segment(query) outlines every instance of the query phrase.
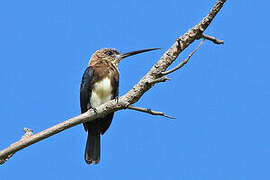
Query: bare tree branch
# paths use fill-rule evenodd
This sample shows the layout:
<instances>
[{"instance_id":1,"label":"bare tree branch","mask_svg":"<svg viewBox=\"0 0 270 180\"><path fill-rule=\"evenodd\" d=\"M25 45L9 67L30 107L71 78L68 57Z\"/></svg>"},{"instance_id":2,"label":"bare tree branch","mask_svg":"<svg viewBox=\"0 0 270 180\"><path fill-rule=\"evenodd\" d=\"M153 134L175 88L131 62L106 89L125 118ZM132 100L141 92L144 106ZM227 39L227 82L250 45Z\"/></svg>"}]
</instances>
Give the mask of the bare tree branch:
<instances>
[{"instance_id":1,"label":"bare tree branch","mask_svg":"<svg viewBox=\"0 0 270 180\"><path fill-rule=\"evenodd\" d=\"M196 51L200 48L203 43L205 39L204 38L195 50L192 50L194 51L190 54L188 54L190 55L179 64L175 67L170 70L166 71L167 72L162 72L162 75L166 75L171 73L179 69L185 65Z\"/></svg>"},{"instance_id":2,"label":"bare tree branch","mask_svg":"<svg viewBox=\"0 0 270 180\"><path fill-rule=\"evenodd\" d=\"M14 143L10 146L16 146L18 143L19 142L22 140L27 138L33 135L33 130L32 130L28 128L24 128L24 130L25 134L21 137L20 141ZM10 153L7 157L6 155L6 158L0 159L0 164L4 164L7 160L13 156L15 152L12 152L14 153Z\"/></svg>"},{"instance_id":3,"label":"bare tree branch","mask_svg":"<svg viewBox=\"0 0 270 180\"><path fill-rule=\"evenodd\" d=\"M148 109L134 106L129 105L128 108L129 109L138 111L148 113L152 115L158 115L166 117L170 119L176 119L175 117L169 116L163 113L164 112L153 111L152 109Z\"/></svg>"},{"instance_id":4,"label":"bare tree branch","mask_svg":"<svg viewBox=\"0 0 270 180\"><path fill-rule=\"evenodd\" d=\"M121 97L120 97L118 101L112 100L103 104L96 108L96 112L91 109L84 113L80 115L58 124L49 128L38 133L22 139L11 145L5 149L0 152L0 161L4 162L11 156L18 151L27 147L35 143L67 129L79 124L96 119L96 118L104 116L112 112L128 108L132 104L138 101L143 95L147 91L155 84L148 83L151 82L156 83L155 81L162 76L162 72L164 72L175 60L181 52L193 42L197 39L201 37L202 34L206 29L222 7L226 0L218 0L207 16L198 24L191 29L178 39L164 54L161 58L150 70L128 93Z\"/></svg>"},{"instance_id":5,"label":"bare tree branch","mask_svg":"<svg viewBox=\"0 0 270 180\"><path fill-rule=\"evenodd\" d=\"M202 34L202 38L209 40L216 44L224 44L224 42L225 41L221 40L216 39L216 37L209 36L205 34Z\"/></svg>"}]
</instances>

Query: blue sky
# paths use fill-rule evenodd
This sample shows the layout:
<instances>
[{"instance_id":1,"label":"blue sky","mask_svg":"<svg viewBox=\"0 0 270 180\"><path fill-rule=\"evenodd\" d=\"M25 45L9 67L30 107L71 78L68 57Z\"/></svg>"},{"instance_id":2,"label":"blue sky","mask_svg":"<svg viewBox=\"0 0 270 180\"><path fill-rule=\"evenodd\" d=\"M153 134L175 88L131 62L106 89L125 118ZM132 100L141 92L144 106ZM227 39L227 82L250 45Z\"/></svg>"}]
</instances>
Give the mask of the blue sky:
<instances>
[{"instance_id":1,"label":"blue sky","mask_svg":"<svg viewBox=\"0 0 270 180\"><path fill-rule=\"evenodd\" d=\"M161 111L176 117L176 121L128 110L117 112L110 128L102 138L101 163L95 166L86 165L83 158L86 138L82 125L74 127L25 149L17 153L7 163L0 167L0 180L16 179L41 180L54 179L58 180L75 179L126 179L133 180L137 179L234 180L251 180L255 179L266 180L270 178L269 107L270 103L269 67L270 63L267 53L269 49L269 1L228 1L205 33L225 40L225 45L215 45L207 40L184 68L170 75L171 81L157 85L145 94L136 105ZM38 132L79 114L79 89L81 77L88 63L90 55L100 48L112 47L124 52L145 48L162 47L162 51L155 51L131 57L122 62L119 67L120 75L120 95L124 94L138 82L170 45L174 43L175 39L200 21L209 11L216 0L191 1L185 0L162 1L158 0L140 1L110 1L32 0L16 1L1 1L0 12L1 19L0 26L0 108L1 117L0 146L1 150L19 139L23 134L23 128L28 127ZM174 65L184 58L198 45L198 41L184 51Z\"/></svg>"}]
</instances>

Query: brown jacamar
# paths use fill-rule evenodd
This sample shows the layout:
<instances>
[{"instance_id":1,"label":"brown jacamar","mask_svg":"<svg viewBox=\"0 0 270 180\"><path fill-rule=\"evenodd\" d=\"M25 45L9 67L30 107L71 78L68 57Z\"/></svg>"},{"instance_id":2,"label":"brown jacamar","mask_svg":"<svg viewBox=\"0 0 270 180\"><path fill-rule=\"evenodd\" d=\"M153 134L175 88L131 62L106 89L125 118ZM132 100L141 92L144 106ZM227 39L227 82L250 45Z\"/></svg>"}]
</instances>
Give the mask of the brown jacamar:
<instances>
[{"instance_id":1,"label":"brown jacamar","mask_svg":"<svg viewBox=\"0 0 270 180\"><path fill-rule=\"evenodd\" d=\"M108 101L113 99L118 98L119 82L119 76L118 65L121 60L127 57L137 54L158 49L160 48L145 49L134 51L126 53L119 53L116 49L105 48L97 51L92 55L89 62L88 67L85 71L82 78L80 90L80 97L81 113L85 112L89 109L94 109L100 105ZM100 135L105 133L109 127L111 123L114 113L110 113L104 117L93 120L93 121L84 123L84 127L87 132L88 130L88 135L85 152L85 160L88 165L92 163L97 164L100 159Z\"/></svg>"}]
</instances>

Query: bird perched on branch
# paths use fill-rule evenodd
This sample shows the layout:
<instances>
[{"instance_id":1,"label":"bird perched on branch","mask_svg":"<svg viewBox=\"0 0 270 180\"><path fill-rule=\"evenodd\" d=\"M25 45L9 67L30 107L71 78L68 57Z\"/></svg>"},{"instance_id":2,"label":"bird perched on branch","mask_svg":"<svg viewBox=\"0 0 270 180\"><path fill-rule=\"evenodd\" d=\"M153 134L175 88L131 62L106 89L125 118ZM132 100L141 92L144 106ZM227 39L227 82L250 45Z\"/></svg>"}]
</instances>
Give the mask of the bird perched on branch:
<instances>
[{"instance_id":1,"label":"bird perched on branch","mask_svg":"<svg viewBox=\"0 0 270 180\"><path fill-rule=\"evenodd\" d=\"M146 49L134 51L126 53L120 53L114 49L105 48L99 50L94 53L90 59L88 66L83 75L81 83L80 92L80 96L81 114L92 108L93 109L104 103L113 99L118 98L119 80L119 76L118 65L121 60L127 57L141 53L145 52L160 49L158 48ZM114 113L107 114L107 116L93 120L93 121L84 123L84 127L87 132L88 130L88 135L85 152L85 160L88 165L92 163L97 164L100 159L100 135L105 133L109 127L111 123Z\"/></svg>"}]
</instances>

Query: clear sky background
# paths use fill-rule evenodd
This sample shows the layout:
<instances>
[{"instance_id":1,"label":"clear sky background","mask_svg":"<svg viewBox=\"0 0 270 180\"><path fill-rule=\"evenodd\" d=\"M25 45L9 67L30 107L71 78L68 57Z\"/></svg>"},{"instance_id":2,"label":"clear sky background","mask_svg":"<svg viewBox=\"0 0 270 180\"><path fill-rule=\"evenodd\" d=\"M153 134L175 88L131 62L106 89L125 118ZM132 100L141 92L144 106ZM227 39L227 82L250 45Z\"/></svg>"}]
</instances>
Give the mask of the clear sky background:
<instances>
[{"instance_id":1,"label":"clear sky background","mask_svg":"<svg viewBox=\"0 0 270 180\"><path fill-rule=\"evenodd\" d=\"M136 180L141 179L226 180L270 180L269 108L270 102L269 68L270 64L269 55L269 1L240 0L236 1L229 0L209 27L206 32L226 41L224 45L216 45L207 40L184 68L170 75L171 81L157 85L145 94L136 105L164 112L178 118L172 120L143 113L127 110L117 112L110 128L102 138L101 162L97 165L87 165L83 160L86 138L86 134L81 124L31 146L17 153L6 163L0 167L0 180L28 179L27 180L111 179ZM79 90L81 78L91 55L99 48L112 47L124 52L145 48L161 47L162 51L155 51L131 57L122 62L119 67L120 75L120 95L124 94L136 84L177 38L199 22L209 11L216 1L212 0L191 1L187 0L171 0L167 1L155 0L142 1L138 0L100 1L43 0L1 1L0 8L0 83L0 111L1 117L0 140L0 149L5 148L22 137L24 126L33 129L35 133L80 114L79 99ZM183 52L174 65L184 59L199 44L198 40Z\"/></svg>"}]
</instances>

